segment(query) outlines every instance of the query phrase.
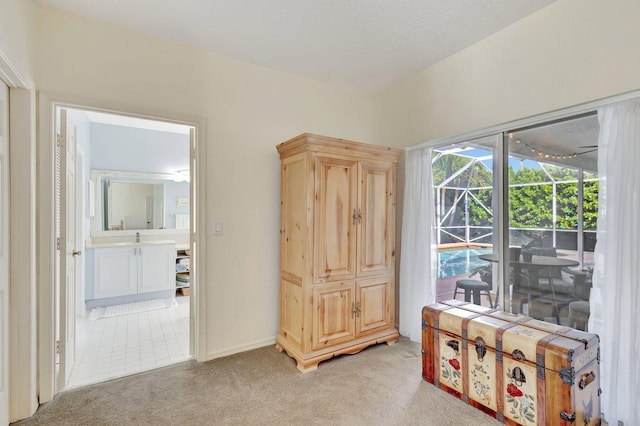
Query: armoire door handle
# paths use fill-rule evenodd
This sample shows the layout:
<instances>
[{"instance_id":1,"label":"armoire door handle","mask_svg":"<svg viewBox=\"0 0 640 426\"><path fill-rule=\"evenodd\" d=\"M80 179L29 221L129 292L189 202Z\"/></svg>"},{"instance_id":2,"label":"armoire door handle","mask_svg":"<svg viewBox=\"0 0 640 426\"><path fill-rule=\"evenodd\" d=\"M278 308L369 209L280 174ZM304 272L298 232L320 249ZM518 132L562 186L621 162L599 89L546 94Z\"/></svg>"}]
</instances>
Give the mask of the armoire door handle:
<instances>
[{"instance_id":1,"label":"armoire door handle","mask_svg":"<svg viewBox=\"0 0 640 426\"><path fill-rule=\"evenodd\" d=\"M353 213L353 217L352 215L354 225L361 223L362 217L362 213L360 208L354 208Z\"/></svg>"}]
</instances>

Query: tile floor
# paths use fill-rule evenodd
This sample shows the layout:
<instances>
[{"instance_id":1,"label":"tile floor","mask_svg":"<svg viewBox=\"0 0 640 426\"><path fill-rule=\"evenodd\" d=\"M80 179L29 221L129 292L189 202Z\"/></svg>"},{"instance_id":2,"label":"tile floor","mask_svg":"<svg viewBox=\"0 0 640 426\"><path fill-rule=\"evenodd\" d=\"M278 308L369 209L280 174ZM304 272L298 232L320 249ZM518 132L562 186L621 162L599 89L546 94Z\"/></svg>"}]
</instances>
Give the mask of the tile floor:
<instances>
[{"instance_id":1,"label":"tile floor","mask_svg":"<svg viewBox=\"0 0 640 426\"><path fill-rule=\"evenodd\" d=\"M78 318L76 349L76 361L73 366L67 388L87 385L183 361L190 358L189 351L189 297L177 296L175 306L149 311L93 320Z\"/></svg>"}]
</instances>

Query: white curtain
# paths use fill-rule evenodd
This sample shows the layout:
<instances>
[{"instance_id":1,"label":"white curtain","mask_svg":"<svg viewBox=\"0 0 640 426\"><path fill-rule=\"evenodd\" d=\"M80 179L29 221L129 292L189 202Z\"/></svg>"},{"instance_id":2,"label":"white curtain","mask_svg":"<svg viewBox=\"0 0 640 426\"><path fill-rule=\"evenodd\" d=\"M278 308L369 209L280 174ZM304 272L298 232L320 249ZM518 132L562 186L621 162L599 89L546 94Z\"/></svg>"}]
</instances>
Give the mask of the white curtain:
<instances>
[{"instance_id":1,"label":"white curtain","mask_svg":"<svg viewBox=\"0 0 640 426\"><path fill-rule=\"evenodd\" d=\"M600 129L598 160L598 173L600 180L597 238L589 330L600 335L601 365L602 410L609 425L622 421L626 425L640 425L640 405L637 401L640 394L640 290L639 286L640 268L640 100L607 106L598 110Z\"/></svg>"},{"instance_id":2,"label":"white curtain","mask_svg":"<svg viewBox=\"0 0 640 426\"><path fill-rule=\"evenodd\" d=\"M432 152L431 148L410 149L406 154L405 173L405 182L403 204L400 273L399 278L399 330L401 334L410 337L411 341L421 342L421 313L424 306L435 302L436 291L437 255L435 251L432 172L431 162Z\"/></svg>"}]
</instances>

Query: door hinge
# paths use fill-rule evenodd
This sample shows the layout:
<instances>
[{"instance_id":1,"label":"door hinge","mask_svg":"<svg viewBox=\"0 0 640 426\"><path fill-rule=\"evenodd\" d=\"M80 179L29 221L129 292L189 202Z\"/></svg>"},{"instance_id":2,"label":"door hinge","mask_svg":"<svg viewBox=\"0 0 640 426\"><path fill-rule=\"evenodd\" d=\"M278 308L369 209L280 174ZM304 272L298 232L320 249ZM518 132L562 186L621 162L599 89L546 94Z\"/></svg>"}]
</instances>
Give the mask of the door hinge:
<instances>
[{"instance_id":1,"label":"door hinge","mask_svg":"<svg viewBox=\"0 0 640 426\"><path fill-rule=\"evenodd\" d=\"M58 340L56 340L56 345L55 350L56 354L59 354L60 352L60 341Z\"/></svg>"},{"instance_id":2,"label":"door hinge","mask_svg":"<svg viewBox=\"0 0 640 426\"><path fill-rule=\"evenodd\" d=\"M61 249L61 242L60 237L57 237L56 242L56 249L59 250Z\"/></svg>"}]
</instances>

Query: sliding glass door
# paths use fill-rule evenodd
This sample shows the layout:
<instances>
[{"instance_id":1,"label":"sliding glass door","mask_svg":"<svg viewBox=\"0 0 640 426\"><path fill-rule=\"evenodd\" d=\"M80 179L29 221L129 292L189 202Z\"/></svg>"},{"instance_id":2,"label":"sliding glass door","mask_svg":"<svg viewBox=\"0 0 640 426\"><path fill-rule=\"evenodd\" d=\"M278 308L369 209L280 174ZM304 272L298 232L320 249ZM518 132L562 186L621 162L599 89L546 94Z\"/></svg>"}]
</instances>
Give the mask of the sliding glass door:
<instances>
[{"instance_id":1,"label":"sliding glass door","mask_svg":"<svg viewBox=\"0 0 640 426\"><path fill-rule=\"evenodd\" d=\"M597 148L598 122L595 115L587 115L579 118L508 132L506 136L508 155L507 171L508 191L508 252L510 296L510 309L514 314L522 313L544 321L585 329L589 312L589 299L598 206Z\"/></svg>"},{"instance_id":2,"label":"sliding glass door","mask_svg":"<svg viewBox=\"0 0 640 426\"><path fill-rule=\"evenodd\" d=\"M499 228L496 214L498 200L496 186L498 182L496 173L499 162L495 159L501 143L501 135L492 136L434 148L432 160L435 224L436 228L435 232L438 249L438 270L436 292L436 300L440 301L454 298L471 301L492 307L497 305L498 283L495 265L482 258L497 252Z\"/></svg>"},{"instance_id":3,"label":"sliding glass door","mask_svg":"<svg viewBox=\"0 0 640 426\"><path fill-rule=\"evenodd\" d=\"M577 118L531 127L433 148L432 165L435 233L438 250L438 270L436 288L436 302L454 298L494 307L516 314L528 315L544 321L586 329L589 312L589 299L598 208L598 193L597 154L598 122L595 115L590 114Z\"/></svg>"}]
</instances>

